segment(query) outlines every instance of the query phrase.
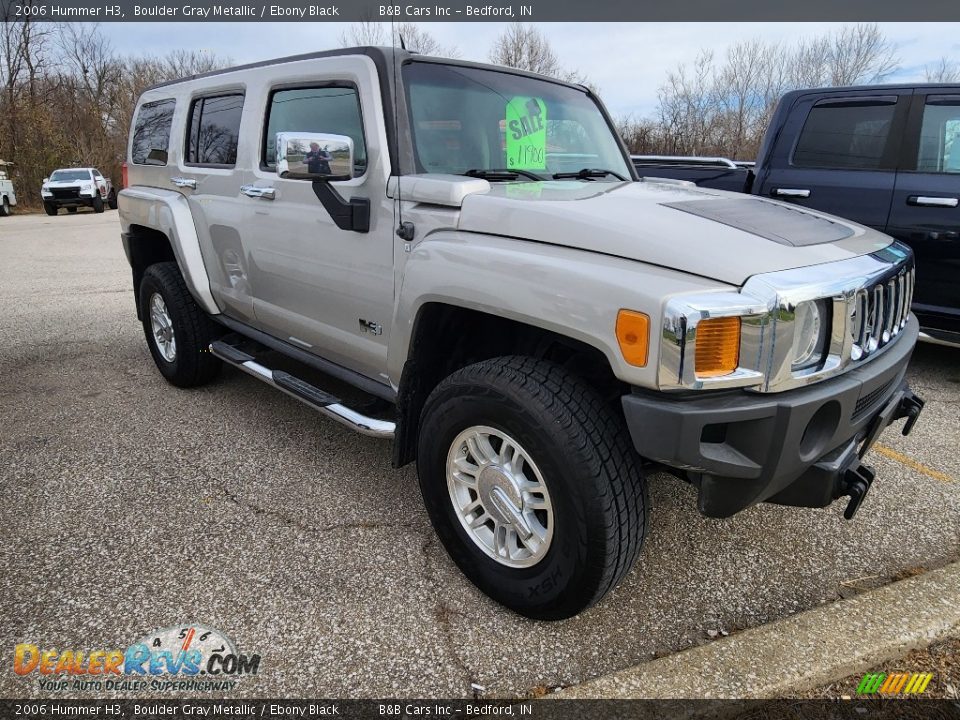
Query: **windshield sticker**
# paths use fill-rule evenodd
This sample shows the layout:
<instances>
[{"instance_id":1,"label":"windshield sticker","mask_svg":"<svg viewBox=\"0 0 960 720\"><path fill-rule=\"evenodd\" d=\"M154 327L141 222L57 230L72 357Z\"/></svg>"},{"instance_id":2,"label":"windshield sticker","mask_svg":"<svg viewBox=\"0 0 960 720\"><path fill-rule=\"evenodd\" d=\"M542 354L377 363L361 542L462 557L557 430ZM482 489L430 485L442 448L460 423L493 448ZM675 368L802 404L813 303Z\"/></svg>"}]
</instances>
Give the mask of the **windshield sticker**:
<instances>
[{"instance_id":1,"label":"windshield sticker","mask_svg":"<svg viewBox=\"0 0 960 720\"><path fill-rule=\"evenodd\" d=\"M513 169L546 170L546 103L539 98L523 97L515 97L509 101L506 107L506 139L507 167Z\"/></svg>"}]
</instances>

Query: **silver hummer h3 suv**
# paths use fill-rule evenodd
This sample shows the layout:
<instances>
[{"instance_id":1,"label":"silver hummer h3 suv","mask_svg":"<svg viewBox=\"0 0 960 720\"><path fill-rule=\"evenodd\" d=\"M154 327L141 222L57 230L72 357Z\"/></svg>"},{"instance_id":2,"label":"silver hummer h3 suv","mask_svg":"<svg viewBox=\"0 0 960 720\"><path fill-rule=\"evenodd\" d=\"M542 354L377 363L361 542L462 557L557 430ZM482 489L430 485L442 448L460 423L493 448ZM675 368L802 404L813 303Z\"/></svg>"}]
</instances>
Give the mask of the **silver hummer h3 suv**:
<instances>
[{"instance_id":1,"label":"silver hummer h3 suv","mask_svg":"<svg viewBox=\"0 0 960 720\"><path fill-rule=\"evenodd\" d=\"M640 181L601 104L588 89L520 71L378 48L356 48L292 57L197 76L147 89L139 100L127 150L129 186L119 196L123 243L132 268L137 312L159 371L175 386L209 383L225 361L363 434L392 439L396 467L416 460L424 501L434 527L454 561L483 592L527 617L569 618L598 600L624 576L638 555L649 521L645 469L665 468L696 486L702 514L724 518L761 501L820 508L845 495L852 518L875 476L861 459L886 425L905 416L907 433L923 407L905 384L905 371L919 331L909 310L915 277L910 249L869 228L776 201L699 188L677 181ZM380 403L347 403L305 376L320 371Z\"/></svg>"}]
</instances>

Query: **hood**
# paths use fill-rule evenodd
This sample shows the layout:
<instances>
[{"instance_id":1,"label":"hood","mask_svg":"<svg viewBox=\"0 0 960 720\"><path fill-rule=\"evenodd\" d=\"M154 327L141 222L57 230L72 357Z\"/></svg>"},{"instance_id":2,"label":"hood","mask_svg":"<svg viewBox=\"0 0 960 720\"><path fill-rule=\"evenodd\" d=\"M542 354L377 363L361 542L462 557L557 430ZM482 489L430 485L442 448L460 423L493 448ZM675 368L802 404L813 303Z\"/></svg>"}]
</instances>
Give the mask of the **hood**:
<instances>
[{"instance_id":1,"label":"hood","mask_svg":"<svg viewBox=\"0 0 960 720\"><path fill-rule=\"evenodd\" d=\"M491 183L489 191L464 196L458 226L460 230L506 236L594 251L678 270L739 286L753 275L835 261L874 252L892 241L881 233L841 219L782 202L746 195L664 182L595 183L578 181Z\"/></svg>"}]
</instances>

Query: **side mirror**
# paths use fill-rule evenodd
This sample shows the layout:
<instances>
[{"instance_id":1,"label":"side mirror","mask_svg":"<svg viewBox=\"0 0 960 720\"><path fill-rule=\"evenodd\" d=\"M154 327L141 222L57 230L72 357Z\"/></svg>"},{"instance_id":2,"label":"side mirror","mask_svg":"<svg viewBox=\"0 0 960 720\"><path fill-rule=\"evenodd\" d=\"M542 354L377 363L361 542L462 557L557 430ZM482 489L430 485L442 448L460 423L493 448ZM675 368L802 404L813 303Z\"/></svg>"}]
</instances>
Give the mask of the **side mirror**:
<instances>
[{"instance_id":1,"label":"side mirror","mask_svg":"<svg viewBox=\"0 0 960 720\"><path fill-rule=\"evenodd\" d=\"M282 178L321 181L349 180L353 178L354 158L353 140L349 136L300 132L280 132L276 137L277 175Z\"/></svg>"},{"instance_id":2,"label":"side mirror","mask_svg":"<svg viewBox=\"0 0 960 720\"><path fill-rule=\"evenodd\" d=\"M42 182L45 184L49 182L49 178L47 177L45 177Z\"/></svg>"}]
</instances>

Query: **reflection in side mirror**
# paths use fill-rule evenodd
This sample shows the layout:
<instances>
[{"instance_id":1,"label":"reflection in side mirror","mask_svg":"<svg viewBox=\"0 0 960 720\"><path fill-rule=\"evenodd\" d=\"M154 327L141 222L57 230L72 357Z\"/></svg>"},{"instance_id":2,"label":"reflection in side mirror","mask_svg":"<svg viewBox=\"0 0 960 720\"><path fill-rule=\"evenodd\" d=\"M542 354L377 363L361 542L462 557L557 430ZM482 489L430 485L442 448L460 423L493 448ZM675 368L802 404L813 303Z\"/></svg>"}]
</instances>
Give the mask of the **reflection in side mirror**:
<instances>
[{"instance_id":1,"label":"reflection in side mirror","mask_svg":"<svg viewBox=\"0 0 960 720\"><path fill-rule=\"evenodd\" d=\"M353 140L349 137L341 135L296 132L280 132L276 137L277 172L279 177L290 179L323 180L331 181L352 179L353 175Z\"/></svg>"}]
</instances>

